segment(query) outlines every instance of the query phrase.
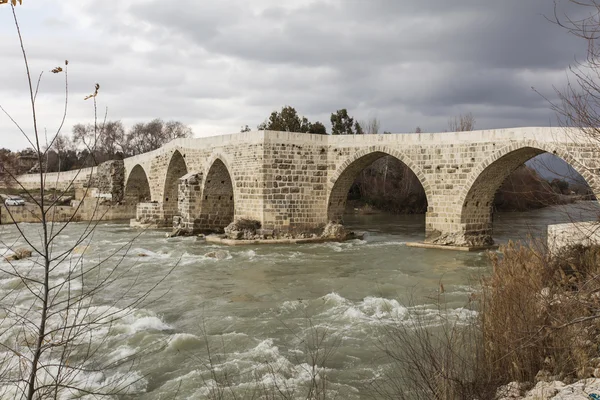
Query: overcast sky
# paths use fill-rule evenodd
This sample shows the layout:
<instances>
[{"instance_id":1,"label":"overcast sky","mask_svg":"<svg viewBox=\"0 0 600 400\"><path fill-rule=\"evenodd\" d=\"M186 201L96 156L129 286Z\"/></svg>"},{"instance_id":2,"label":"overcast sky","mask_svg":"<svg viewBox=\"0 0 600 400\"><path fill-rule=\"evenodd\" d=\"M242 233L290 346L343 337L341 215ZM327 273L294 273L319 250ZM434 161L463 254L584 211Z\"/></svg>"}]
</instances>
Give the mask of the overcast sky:
<instances>
[{"instance_id":1,"label":"overcast sky","mask_svg":"<svg viewBox=\"0 0 600 400\"><path fill-rule=\"evenodd\" d=\"M237 132L247 123L253 130L274 110L289 104L312 121L321 120L330 130L329 115L335 110L346 107L357 120L377 117L383 130L411 133L417 125L427 132L445 131L451 116L472 111L478 129L553 125L557 122L546 101L531 87L552 98L554 85L561 89L565 85L568 66L584 54L586 44L545 19L553 16L553 0L182 0L178 1L140 0L103 1L93 0L26 0L17 10L33 74L44 72L38 100L40 126L54 133L60 121L64 102L64 75L53 75L48 71L69 59L69 108L64 130L70 133L73 124L93 121L93 103L83 100L97 82L101 85L99 101L101 115L108 106L108 119L121 120L126 126L156 118L179 120L192 126L196 137ZM0 64L0 103L27 131L31 133L31 118L22 58L9 6L0 6ZM4 114L0 114L0 147L21 149L28 144ZM559 0L560 11L573 15L582 11L565 0Z\"/></svg>"}]
</instances>

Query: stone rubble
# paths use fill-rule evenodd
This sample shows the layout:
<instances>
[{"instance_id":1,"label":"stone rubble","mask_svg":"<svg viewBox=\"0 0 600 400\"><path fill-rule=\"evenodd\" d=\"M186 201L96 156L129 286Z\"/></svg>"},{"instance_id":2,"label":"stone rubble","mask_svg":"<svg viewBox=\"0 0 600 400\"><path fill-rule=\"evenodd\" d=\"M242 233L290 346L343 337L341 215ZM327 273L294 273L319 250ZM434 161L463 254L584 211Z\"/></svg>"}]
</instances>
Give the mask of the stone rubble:
<instances>
[{"instance_id":1,"label":"stone rubble","mask_svg":"<svg viewBox=\"0 0 600 400\"><path fill-rule=\"evenodd\" d=\"M32 256L32 252L30 249L20 248L15 250L14 251L13 253L6 256L5 255L5 260L8 261L15 261L20 260L31 257Z\"/></svg>"},{"instance_id":2,"label":"stone rubble","mask_svg":"<svg viewBox=\"0 0 600 400\"><path fill-rule=\"evenodd\" d=\"M241 240L262 239L262 237L256 233L260 229L261 225L259 221L247 219L237 219L224 228L226 238L231 239L237 240Z\"/></svg>"},{"instance_id":3,"label":"stone rubble","mask_svg":"<svg viewBox=\"0 0 600 400\"><path fill-rule=\"evenodd\" d=\"M335 222L329 222L325 227L321 236L323 238L332 238L342 240L347 240L352 239L356 237L355 233L346 229L343 225Z\"/></svg>"},{"instance_id":4,"label":"stone rubble","mask_svg":"<svg viewBox=\"0 0 600 400\"><path fill-rule=\"evenodd\" d=\"M588 378L568 385L560 381L540 381L531 389L527 391L523 390L524 385L516 382L512 382L499 388L496 394L496 400L516 400L520 399L525 400L586 400L595 399L591 395L597 395L600 399L600 379L596 378Z\"/></svg>"}]
</instances>

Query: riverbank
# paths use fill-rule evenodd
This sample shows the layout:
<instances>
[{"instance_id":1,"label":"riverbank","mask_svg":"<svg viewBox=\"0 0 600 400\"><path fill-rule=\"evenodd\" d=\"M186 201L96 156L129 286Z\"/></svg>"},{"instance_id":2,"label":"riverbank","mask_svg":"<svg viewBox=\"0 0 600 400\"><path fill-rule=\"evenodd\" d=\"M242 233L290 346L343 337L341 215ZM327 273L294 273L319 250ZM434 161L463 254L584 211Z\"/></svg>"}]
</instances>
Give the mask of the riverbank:
<instances>
[{"instance_id":1,"label":"riverbank","mask_svg":"<svg viewBox=\"0 0 600 400\"><path fill-rule=\"evenodd\" d=\"M512 382L498 389L495 400L590 400L594 400L600 398L600 379L596 378L585 379L569 384L559 381L540 381L534 387L529 390L524 389L528 386L516 382Z\"/></svg>"},{"instance_id":2,"label":"riverbank","mask_svg":"<svg viewBox=\"0 0 600 400\"><path fill-rule=\"evenodd\" d=\"M448 324L442 330L441 337L433 339L423 330L416 332L418 347L410 354L424 351L425 357L412 367L421 370L431 370L431 375L441 377L430 390L431 396L441 395L445 399L455 398L536 399L590 399L592 394L600 397L600 351L597 344L600 333L599 295L600 246L571 246L552 253L544 252L544 244L534 240L527 244L510 243L491 255L492 271L481 280L481 286L473 296L474 307L477 311L476 317L463 326ZM431 358L434 341L440 339L442 344L441 353L451 360L451 372L446 373L447 365ZM423 388L428 387L421 376L415 384ZM454 361L453 356L462 356L459 362ZM446 339L455 336L462 339L458 340Z\"/></svg>"},{"instance_id":3,"label":"riverbank","mask_svg":"<svg viewBox=\"0 0 600 400\"><path fill-rule=\"evenodd\" d=\"M95 221L102 220L106 221L119 220L127 220L135 216L136 209L135 205L109 205L102 204L95 199L87 199L81 202L75 202L71 205L66 206L62 205L58 205L46 208L46 217L48 221L57 222L64 222ZM0 224L27 223L41 223L41 211L39 206L32 204L27 204L22 206L10 206L0 205Z\"/></svg>"}]
</instances>

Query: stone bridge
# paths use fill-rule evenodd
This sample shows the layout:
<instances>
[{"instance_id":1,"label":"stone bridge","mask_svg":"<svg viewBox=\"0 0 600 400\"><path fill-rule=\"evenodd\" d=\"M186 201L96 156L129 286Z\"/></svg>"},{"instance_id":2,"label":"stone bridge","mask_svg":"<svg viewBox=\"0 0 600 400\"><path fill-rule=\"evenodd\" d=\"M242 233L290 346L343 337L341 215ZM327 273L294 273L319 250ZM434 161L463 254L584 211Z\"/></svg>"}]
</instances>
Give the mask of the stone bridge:
<instances>
[{"instance_id":1,"label":"stone bridge","mask_svg":"<svg viewBox=\"0 0 600 400\"><path fill-rule=\"evenodd\" d=\"M468 132L339 136L265 131L192 139L178 139L154 151L125 159L123 174L112 187L122 186L116 200L138 203L136 220L170 227L175 216L189 233L223 228L236 218L247 218L260 221L263 228L283 232L299 232L315 230L330 221L341 221L349 188L360 171L379 158L388 155L396 158L409 167L419 179L427 196L426 241L439 244L466 246L478 246L492 243L492 206L494 195L509 174L526 161L544 152L552 153L562 158L584 177L596 195L600 196L600 146L592 143L578 131L555 128L517 128Z\"/></svg>"}]
</instances>

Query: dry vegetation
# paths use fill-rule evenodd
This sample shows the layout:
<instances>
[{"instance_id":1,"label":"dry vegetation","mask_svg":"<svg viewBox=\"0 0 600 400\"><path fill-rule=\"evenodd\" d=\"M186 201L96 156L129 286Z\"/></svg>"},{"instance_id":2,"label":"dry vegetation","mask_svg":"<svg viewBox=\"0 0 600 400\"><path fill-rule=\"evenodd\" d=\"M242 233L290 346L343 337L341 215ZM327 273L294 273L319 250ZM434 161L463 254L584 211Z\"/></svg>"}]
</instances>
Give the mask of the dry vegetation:
<instances>
[{"instance_id":1,"label":"dry vegetation","mask_svg":"<svg viewBox=\"0 0 600 400\"><path fill-rule=\"evenodd\" d=\"M505 381L531 381L548 378L563 380L569 380L591 377L600 360L600 354L597 343L600 338L600 247L573 247L551 257L531 246L510 244L502 250L502 257L492 256L494 271L492 276L483 282L481 321L486 357L489 361L490 372Z\"/></svg>"},{"instance_id":2,"label":"dry vegetation","mask_svg":"<svg viewBox=\"0 0 600 400\"><path fill-rule=\"evenodd\" d=\"M586 378L600 376L600 276L600 247L572 247L550 257L542 247L532 243L526 245L511 243L492 255L493 273L481 282L481 291L471 299L468 308L479 310L469 321L455 319L444 307L444 297L439 298L442 327L434 329L418 315L413 315L410 326L402 323L386 328L380 347L390 361L391 368L371 386L377 398L398 399L493 399L499 386L516 381L525 389L540 381L560 380L567 383Z\"/></svg>"}]
</instances>

